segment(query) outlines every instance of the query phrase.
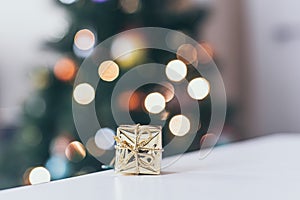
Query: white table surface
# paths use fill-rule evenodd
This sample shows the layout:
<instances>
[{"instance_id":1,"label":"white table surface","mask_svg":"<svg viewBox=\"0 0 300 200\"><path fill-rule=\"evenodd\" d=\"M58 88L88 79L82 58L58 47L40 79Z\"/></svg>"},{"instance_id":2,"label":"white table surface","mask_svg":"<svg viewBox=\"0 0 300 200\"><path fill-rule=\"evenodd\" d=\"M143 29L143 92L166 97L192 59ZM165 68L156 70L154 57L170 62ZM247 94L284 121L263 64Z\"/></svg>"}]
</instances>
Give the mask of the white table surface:
<instances>
[{"instance_id":1,"label":"white table surface","mask_svg":"<svg viewBox=\"0 0 300 200\"><path fill-rule=\"evenodd\" d=\"M276 134L273 135L236 143L215 148L211 154L203 160L199 160L199 152L190 153L186 154L173 165L163 170L163 174L158 176L127 176L117 175L111 170L52 182L38 185L21 187L7 190L0 191L0 200L17 200L21 199L36 200L61 200L65 199L80 200L91 200L128 199L132 200L139 199L168 199L172 200L181 199L198 199L209 200L213 199L244 200L262 199L279 200L285 199L287 200L300 199L300 134Z\"/></svg>"}]
</instances>

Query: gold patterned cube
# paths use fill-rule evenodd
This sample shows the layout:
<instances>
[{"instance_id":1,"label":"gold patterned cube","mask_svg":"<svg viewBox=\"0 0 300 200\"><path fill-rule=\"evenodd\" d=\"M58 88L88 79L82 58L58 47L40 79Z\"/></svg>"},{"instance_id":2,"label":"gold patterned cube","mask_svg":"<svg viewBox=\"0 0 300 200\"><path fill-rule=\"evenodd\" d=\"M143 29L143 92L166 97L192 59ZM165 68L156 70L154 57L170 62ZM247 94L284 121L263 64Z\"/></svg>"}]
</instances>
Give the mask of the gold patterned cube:
<instances>
[{"instance_id":1,"label":"gold patterned cube","mask_svg":"<svg viewBox=\"0 0 300 200\"><path fill-rule=\"evenodd\" d=\"M116 150L115 171L120 173L129 174L160 174L160 170L162 155L162 140L161 127L159 126L142 125L136 124L138 125L124 125L120 126L117 130L117 136L115 137L116 143Z\"/></svg>"}]
</instances>

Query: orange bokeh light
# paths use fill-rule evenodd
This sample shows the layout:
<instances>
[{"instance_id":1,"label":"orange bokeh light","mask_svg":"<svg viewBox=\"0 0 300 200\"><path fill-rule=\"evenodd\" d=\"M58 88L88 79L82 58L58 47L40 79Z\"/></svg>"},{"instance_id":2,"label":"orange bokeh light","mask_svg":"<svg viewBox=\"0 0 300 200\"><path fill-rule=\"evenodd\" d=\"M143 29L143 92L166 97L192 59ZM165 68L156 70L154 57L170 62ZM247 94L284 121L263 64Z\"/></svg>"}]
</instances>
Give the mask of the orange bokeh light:
<instances>
[{"instance_id":1,"label":"orange bokeh light","mask_svg":"<svg viewBox=\"0 0 300 200\"><path fill-rule=\"evenodd\" d=\"M144 95L140 92L136 92L136 91L132 93L131 91L126 91L121 94L120 93L119 100L119 106L124 110L130 110L130 111L142 109L141 108L142 97ZM129 104L125 103L128 102L129 102Z\"/></svg>"},{"instance_id":2,"label":"orange bokeh light","mask_svg":"<svg viewBox=\"0 0 300 200\"><path fill-rule=\"evenodd\" d=\"M69 160L73 162L78 162L82 160L86 157L86 152L85 148L82 143L81 143L77 141L73 141L67 146L65 150L65 154L68 159Z\"/></svg>"},{"instance_id":3,"label":"orange bokeh light","mask_svg":"<svg viewBox=\"0 0 300 200\"><path fill-rule=\"evenodd\" d=\"M76 73L77 69L76 63L71 59L69 58L63 58L59 60L58 60L54 67L54 74L56 78L62 81L69 81L73 79Z\"/></svg>"}]
</instances>

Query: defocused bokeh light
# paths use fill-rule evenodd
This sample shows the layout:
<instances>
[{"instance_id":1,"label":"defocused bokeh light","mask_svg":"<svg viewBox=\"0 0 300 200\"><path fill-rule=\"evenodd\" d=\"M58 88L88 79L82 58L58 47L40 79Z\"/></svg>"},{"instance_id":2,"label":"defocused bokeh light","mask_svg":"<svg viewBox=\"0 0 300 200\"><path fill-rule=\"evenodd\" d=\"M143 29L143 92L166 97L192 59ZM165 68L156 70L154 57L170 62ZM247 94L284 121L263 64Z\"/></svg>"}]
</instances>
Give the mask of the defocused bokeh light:
<instances>
[{"instance_id":1,"label":"defocused bokeh light","mask_svg":"<svg viewBox=\"0 0 300 200\"><path fill-rule=\"evenodd\" d=\"M142 48L146 42L142 35L138 34L123 34L118 36L114 39L114 40L111 47L111 55L113 59L117 61L120 66L121 67L127 69L131 67L135 64L145 59L145 52L137 49Z\"/></svg>"},{"instance_id":2,"label":"defocused bokeh light","mask_svg":"<svg viewBox=\"0 0 300 200\"><path fill-rule=\"evenodd\" d=\"M54 141L51 142L50 149L50 153L53 155L57 155L64 156L65 154L65 150L69 144L71 139L67 136L69 134L67 133L63 133L61 134L52 140Z\"/></svg>"},{"instance_id":3,"label":"defocused bokeh light","mask_svg":"<svg viewBox=\"0 0 300 200\"><path fill-rule=\"evenodd\" d=\"M55 180L67 177L67 176L69 173L68 162L66 158L60 155L57 155L50 157L48 161L47 161L45 165L46 167L49 171L51 175L51 178Z\"/></svg>"},{"instance_id":4,"label":"defocused bokeh light","mask_svg":"<svg viewBox=\"0 0 300 200\"><path fill-rule=\"evenodd\" d=\"M101 63L98 69L98 73L100 77L102 80L110 82L114 80L118 77L119 73L119 67L114 61L108 60Z\"/></svg>"},{"instance_id":5,"label":"defocused bokeh light","mask_svg":"<svg viewBox=\"0 0 300 200\"><path fill-rule=\"evenodd\" d=\"M184 62L183 62L180 60L173 60L169 62L166 67L166 75L170 81L178 82L182 80L186 77L187 73L187 67Z\"/></svg>"},{"instance_id":6,"label":"defocused bokeh light","mask_svg":"<svg viewBox=\"0 0 300 200\"><path fill-rule=\"evenodd\" d=\"M82 29L77 32L74 37L74 41L73 50L76 56L81 57L79 58L84 58L90 55L93 51L94 47L96 43L96 37L94 33L91 30L87 29Z\"/></svg>"},{"instance_id":7,"label":"defocused bokeh light","mask_svg":"<svg viewBox=\"0 0 300 200\"><path fill-rule=\"evenodd\" d=\"M74 39L74 43L77 48L81 50L88 50L94 47L95 43L95 36L93 32L87 29L83 29L79 31L78 31L75 36Z\"/></svg>"},{"instance_id":8,"label":"defocused bokeh light","mask_svg":"<svg viewBox=\"0 0 300 200\"><path fill-rule=\"evenodd\" d=\"M209 82L205 79L201 77L193 79L189 82L187 90L188 90L188 94L189 94L191 98L198 100L202 100L203 99L209 94L210 90L210 86Z\"/></svg>"},{"instance_id":9,"label":"defocused bokeh light","mask_svg":"<svg viewBox=\"0 0 300 200\"><path fill-rule=\"evenodd\" d=\"M34 185L37 184L45 183L50 182L51 178L51 176L49 172L46 168L42 167L36 167L32 169L29 174L29 180L30 184Z\"/></svg>"},{"instance_id":10,"label":"defocused bokeh light","mask_svg":"<svg viewBox=\"0 0 300 200\"><path fill-rule=\"evenodd\" d=\"M134 13L139 9L140 5L140 0L120 0L120 4L122 8L123 11L130 14Z\"/></svg>"},{"instance_id":11,"label":"defocused bokeh light","mask_svg":"<svg viewBox=\"0 0 300 200\"><path fill-rule=\"evenodd\" d=\"M125 111L129 110L127 109L131 110L131 111L140 109L142 107L140 107L142 99L142 95L141 92L134 91L136 92L129 91L125 91L121 93L118 98L118 103L121 109Z\"/></svg>"},{"instance_id":12,"label":"defocused bokeh light","mask_svg":"<svg viewBox=\"0 0 300 200\"><path fill-rule=\"evenodd\" d=\"M42 68L39 68L30 73L29 72L29 77L32 82L34 88L40 90L47 88L49 85L49 69L45 67L40 67Z\"/></svg>"},{"instance_id":13,"label":"defocused bokeh light","mask_svg":"<svg viewBox=\"0 0 300 200\"><path fill-rule=\"evenodd\" d=\"M188 44L184 44L180 46L177 51L177 57L178 59L183 61L186 64L193 64L197 62L197 51L195 47L192 46L194 45Z\"/></svg>"},{"instance_id":14,"label":"defocused bokeh light","mask_svg":"<svg viewBox=\"0 0 300 200\"><path fill-rule=\"evenodd\" d=\"M78 162L82 160L86 157L86 152L85 148L83 144L77 141L74 141L70 143L65 150L65 154L68 159L69 160L73 162Z\"/></svg>"},{"instance_id":15,"label":"defocused bokeh light","mask_svg":"<svg viewBox=\"0 0 300 200\"><path fill-rule=\"evenodd\" d=\"M54 75L55 75L57 79L64 81L69 81L73 79L75 77L77 69L76 63L71 59L69 58L63 58L59 60L58 60L55 65L54 68Z\"/></svg>"},{"instance_id":16,"label":"defocused bokeh light","mask_svg":"<svg viewBox=\"0 0 300 200\"><path fill-rule=\"evenodd\" d=\"M74 100L79 104L86 105L90 103L94 100L95 96L95 91L93 87L87 83L82 83L78 85L77 85L74 90L73 93Z\"/></svg>"},{"instance_id":17,"label":"defocused bokeh light","mask_svg":"<svg viewBox=\"0 0 300 200\"><path fill-rule=\"evenodd\" d=\"M41 132L39 128L33 125L29 125L24 128L25 129L21 132L21 136L23 140L27 145L32 146L36 146L41 143L43 137Z\"/></svg>"},{"instance_id":18,"label":"defocused bokeh light","mask_svg":"<svg viewBox=\"0 0 300 200\"><path fill-rule=\"evenodd\" d=\"M144 105L145 105L146 110L150 113L156 114L159 113L164 110L166 105L165 101L166 101L163 95L157 92L153 92L155 93L150 93L145 99Z\"/></svg>"},{"instance_id":19,"label":"defocused bokeh light","mask_svg":"<svg viewBox=\"0 0 300 200\"><path fill-rule=\"evenodd\" d=\"M103 150L111 150L113 148L115 141L114 139L115 133L112 129L108 128L102 128L98 130L95 135L95 143L97 146L99 148Z\"/></svg>"},{"instance_id":20,"label":"defocused bokeh light","mask_svg":"<svg viewBox=\"0 0 300 200\"><path fill-rule=\"evenodd\" d=\"M183 136L187 134L189 132L190 128L190 121L186 116L182 115L177 115L173 117L172 117L169 123L169 129L173 135L178 136Z\"/></svg>"},{"instance_id":21,"label":"defocused bokeh light","mask_svg":"<svg viewBox=\"0 0 300 200\"><path fill-rule=\"evenodd\" d=\"M46 103L44 99L40 96L33 96L27 100L25 104L25 110L27 114L33 117L39 118L40 117L45 113L46 109Z\"/></svg>"}]
</instances>

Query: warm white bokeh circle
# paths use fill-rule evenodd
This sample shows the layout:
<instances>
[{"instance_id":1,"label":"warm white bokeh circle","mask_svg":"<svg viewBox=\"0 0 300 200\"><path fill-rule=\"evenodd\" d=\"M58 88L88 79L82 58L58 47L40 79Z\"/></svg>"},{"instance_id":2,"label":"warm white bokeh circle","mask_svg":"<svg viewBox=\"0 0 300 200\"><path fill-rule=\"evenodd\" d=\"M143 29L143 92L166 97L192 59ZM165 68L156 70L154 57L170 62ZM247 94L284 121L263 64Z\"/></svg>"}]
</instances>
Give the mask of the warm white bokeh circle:
<instances>
[{"instance_id":1,"label":"warm white bokeh circle","mask_svg":"<svg viewBox=\"0 0 300 200\"><path fill-rule=\"evenodd\" d=\"M191 124L190 125L190 121L186 116L182 115L177 115L173 117L172 118L169 123L169 129L173 135L178 136L183 136L189 132Z\"/></svg>"},{"instance_id":2,"label":"warm white bokeh circle","mask_svg":"<svg viewBox=\"0 0 300 200\"><path fill-rule=\"evenodd\" d=\"M97 131L97 132L94 139L95 139L95 143L97 147L103 150L109 150L113 148L115 142L114 138L115 134L113 130L109 128L102 128Z\"/></svg>"},{"instance_id":3,"label":"warm white bokeh circle","mask_svg":"<svg viewBox=\"0 0 300 200\"><path fill-rule=\"evenodd\" d=\"M191 98L198 100L202 100L203 99L209 94L210 90L210 86L209 82L205 79L201 77L200 78L196 78L189 82L187 89L188 93L189 94Z\"/></svg>"},{"instance_id":4,"label":"warm white bokeh circle","mask_svg":"<svg viewBox=\"0 0 300 200\"><path fill-rule=\"evenodd\" d=\"M74 90L73 93L73 97L75 101L79 104L86 105L90 103L94 100L95 96L95 91L93 87L87 83L82 83L78 85L77 85Z\"/></svg>"},{"instance_id":5,"label":"warm white bokeh circle","mask_svg":"<svg viewBox=\"0 0 300 200\"><path fill-rule=\"evenodd\" d=\"M94 47L96 41L95 36L93 32L87 29L83 29L79 31L78 31L75 36L74 39L74 43L77 48L81 50L88 50Z\"/></svg>"},{"instance_id":6,"label":"warm white bokeh circle","mask_svg":"<svg viewBox=\"0 0 300 200\"><path fill-rule=\"evenodd\" d=\"M166 67L166 75L170 81L178 82L182 80L186 77L187 73L187 67L184 62L183 62L180 60L173 60L169 62Z\"/></svg>"},{"instance_id":7,"label":"warm white bokeh circle","mask_svg":"<svg viewBox=\"0 0 300 200\"><path fill-rule=\"evenodd\" d=\"M37 168L33 168L30 172L29 176L29 180L30 184L34 185L35 184L45 183L50 182L51 178L51 176L49 172L46 168L42 167L35 167Z\"/></svg>"},{"instance_id":8,"label":"warm white bokeh circle","mask_svg":"<svg viewBox=\"0 0 300 200\"><path fill-rule=\"evenodd\" d=\"M145 99L144 105L145 105L146 110L150 113L156 114L159 113L164 110L165 106L166 106L165 99L163 95L157 92L153 92L155 93L150 93Z\"/></svg>"},{"instance_id":9,"label":"warm white bokeh circle","mask_svg":"<svg viewBox=\"0 0 300 200\"><path fill-rule=\"evenodd\" d=\"M105 81L110 82L116 79L119 75L119 67L115 62L111 60L108 60L101 63L98 69L98 73L100 78Z\"/></svg>"}]
</instances>

